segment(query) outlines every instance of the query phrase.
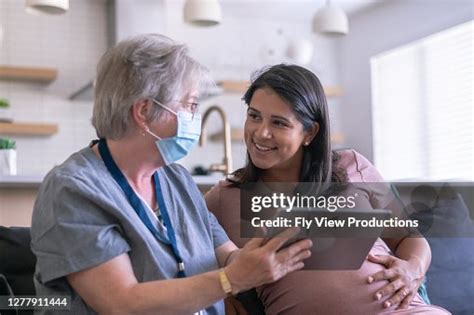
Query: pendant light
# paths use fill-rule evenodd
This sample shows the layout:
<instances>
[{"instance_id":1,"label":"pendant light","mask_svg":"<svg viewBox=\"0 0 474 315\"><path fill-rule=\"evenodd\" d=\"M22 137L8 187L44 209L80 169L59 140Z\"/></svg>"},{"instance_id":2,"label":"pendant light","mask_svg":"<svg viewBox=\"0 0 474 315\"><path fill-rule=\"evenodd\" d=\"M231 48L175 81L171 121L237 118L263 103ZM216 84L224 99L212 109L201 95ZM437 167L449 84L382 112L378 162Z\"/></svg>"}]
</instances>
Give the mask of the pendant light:
<instances>
[{"instance_id":1,"label":"pendant light","mask_svg":"<svg viewBox=\"0 0 474 315\"><path fill-rule=\"evenodd\" d=\"M313 32L321 33L327 35L334 36L338 36L347 35L349 27L348 24L348 19L346 15L342 9L330 5L330 0L327 0L325 7L317 11L314 17L313 22Z\"/></svg>"},{"instance_id":2,"label":"pendant light","mask_svg":"<svg viewBox=\"0 0 474 315\"><path fill-rule=\"evenodd\" d=\"M26 11L29 13L36 14L40 13L49 14L62 14L68 11L69 7L69 0L26 0Z\"/></svg>"},{"instance_id":3,"label":"pendant light","mask_svg":"<svg viewBox=\"0 0 474 315\"><path fill-rule=\"evenodd\" d=\"M186 0L184 7L184 22L197 26L204 27L213 26L219 24L222 20L222 12L221 7L218 0Z\"/></svg>"}]
</instances>

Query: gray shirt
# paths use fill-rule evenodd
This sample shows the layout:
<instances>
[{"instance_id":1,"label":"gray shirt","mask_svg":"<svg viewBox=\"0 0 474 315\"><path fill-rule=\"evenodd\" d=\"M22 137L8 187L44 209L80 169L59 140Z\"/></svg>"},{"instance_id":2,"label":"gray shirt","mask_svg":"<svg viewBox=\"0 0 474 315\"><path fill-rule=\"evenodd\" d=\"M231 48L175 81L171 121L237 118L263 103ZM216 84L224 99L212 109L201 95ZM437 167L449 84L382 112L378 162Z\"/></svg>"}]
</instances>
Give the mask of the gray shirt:
<instances>
[{"instance_id":1,"label":"gray shirt","mask_svg":"<svg viewBox=\"0 0 474 315\"><path fill-rule=\"evenodd\" d=\"M36 271L34 279L37 295L70 295L72 299L71 311L63 314L96 314L69 285L65 276L103 263L123 253L128 253L136 277L139 282L175 278L177 273L177 263L169 245L156 240L140 219L120 188L102 162L90 148L85 148L74 154L61 165L54 168L46 177L41 186L34 208L31 232L32 236L32 249L37 257ZM187 171L177 163L158 169L164 200L175 231L179 249L186 266L186 275L190 276L217 269L218 266L214 249L228 241L228 237L213 215L208 211L205 203L196 185ZM204 310L204 314L223 314L225 310L221 301ZM146 212L162 233L166 237L163 227L150 210ZM61 314L59 311L41 311L36 314Z\"/></svg>"}]
</instances>

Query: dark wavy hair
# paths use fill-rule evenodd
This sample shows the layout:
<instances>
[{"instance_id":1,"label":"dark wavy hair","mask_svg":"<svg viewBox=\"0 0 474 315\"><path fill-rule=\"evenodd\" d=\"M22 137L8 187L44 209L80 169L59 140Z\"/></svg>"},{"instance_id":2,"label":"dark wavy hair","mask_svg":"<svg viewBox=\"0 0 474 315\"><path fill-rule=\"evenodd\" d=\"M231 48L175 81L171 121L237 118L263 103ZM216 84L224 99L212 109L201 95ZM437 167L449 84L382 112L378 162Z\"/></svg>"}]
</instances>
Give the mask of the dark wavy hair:
<instances>
[{"instance_id":1,"label":"dark wavy hair","mask_svg":"<svg viewBox=\"0 0 474 315\"><path fill-rule=\"evenodd\" d=\"M251 84L242 99L249 105L255 91L262 88L270 88L291 106L297 118L302 124L305 131L309 130L315 123L319 124L319 131L309 145L303 147L303 160L300 172L300 182L309 182L316 183L320 187L315 187L317 191L325 190L322 186L330 185L331 182L342 183L347 182L347 174L345 170L336 166L340 156L331 148L330 135L330 127L327 103L323 88L317 76L307 69L296 65L280 64L264 68L252 74ZM234 185L239 186L245 183L259 181L263 170L254 165L247 151L247 161L246 166L234 172L229 179Z\"/></svg>"}]
</instances>

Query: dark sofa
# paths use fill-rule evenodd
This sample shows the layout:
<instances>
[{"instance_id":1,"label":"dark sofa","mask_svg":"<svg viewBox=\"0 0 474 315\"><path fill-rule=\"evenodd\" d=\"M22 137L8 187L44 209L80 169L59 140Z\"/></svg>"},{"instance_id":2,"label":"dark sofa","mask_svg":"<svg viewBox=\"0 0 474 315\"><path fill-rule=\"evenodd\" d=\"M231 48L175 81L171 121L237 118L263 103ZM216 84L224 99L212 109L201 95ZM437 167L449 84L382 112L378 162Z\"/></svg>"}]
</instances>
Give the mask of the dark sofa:
<instances>
[{"instance_id":1,"label":"dark sofa","mask_svg":"<svg viewBox=\"0 0 474 315\"><path fill-rule=\"evenodd\" d=\"M33 276L35 268L36 259L30 248L31 237L30 236L30 229L25 227L13 227L9 228L0 226L0 295L6 296L35 295L35 290L33 282ZM20 315L33 314L32 310L1 310L0 314L5 315Z\"/></svg>"},{"instance_id":2,"label":"dark sofa","mask_svg":"<svg viewBox=\"0 0 474 315\"><path fill-rule=\"evenodd\" d=\"M407 214L410 218L419 220L420 224L419 230L426 238L430 245L432 253L432 261L426 276L427 291L432 304L442 306L456 315L474 315L474 183L394 183Z\"/></svg>"}]
</instances>

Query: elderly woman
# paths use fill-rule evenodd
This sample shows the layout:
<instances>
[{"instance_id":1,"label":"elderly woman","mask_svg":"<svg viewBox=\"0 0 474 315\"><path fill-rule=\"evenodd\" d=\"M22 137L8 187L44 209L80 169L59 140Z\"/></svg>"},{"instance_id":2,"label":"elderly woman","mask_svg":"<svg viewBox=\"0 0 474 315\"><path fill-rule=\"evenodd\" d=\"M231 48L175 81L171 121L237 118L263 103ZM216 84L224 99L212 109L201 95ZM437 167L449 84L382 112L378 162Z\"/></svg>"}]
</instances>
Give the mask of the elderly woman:
<instances>
[{"instance_id":1,"label":"elderly woman","mask_svg":"<svg viewBox=\"0 0 474 315\"><path fill-rule=\"evenodd\" d=\"M318 78L308 70L294 65L275 65L257 73L243 98L248 106L244 134L248 157L247 165L233 174L227 181L222 181L205 196L209 208L216 216L237 246L244 246L248 240L240 236L240 188L246 183L260 181L266 183L289 183L306 182L322 186L327 183L368 182L379 182L383 180L373 165L360 154L352 150L336 152L331 150L328 110L324 93ZM376 314L380 313L407 314L447 314L445 310L424 303L417 291L430 263L431 255L429 246L424 238L406 235L402 237L378 239L359 270L315 271L297 271L276 282L259 287L257 291L267 314ZM359 196L364 203L375 209L384 208L388 200L380 188L362 192Z\"/></svg>"},{"instance_id":2,"label":"elderly woman","mask_svg":"<svg viewBox=\"0 0 474 315\"><path fill-rule=\"evenodd\" d=\"M285 240L296 232L286 229L282 238L276 238L263 244L261 239L253 239L241 251L230 241L213 215L209 213L197 187L186 170L173 162L187 154L195 144L200 132L200 118L196 101L200 84L208 81L206 70L189 56L185 46L176 44L167 37L156 35L142 35L120 43L105 54L98 64L94 108L92 121L100 140L74 154L48 174L41 186L34 210L32 225L32 248L37 257L37 266L34 280L38 295L71 295L71 314L222 314L224 310L222 300L225 296L279 279L288 273L303 267L302 260L310 255L311 242L306 240L279 251Z\"/></svg>"}]
</instances>

